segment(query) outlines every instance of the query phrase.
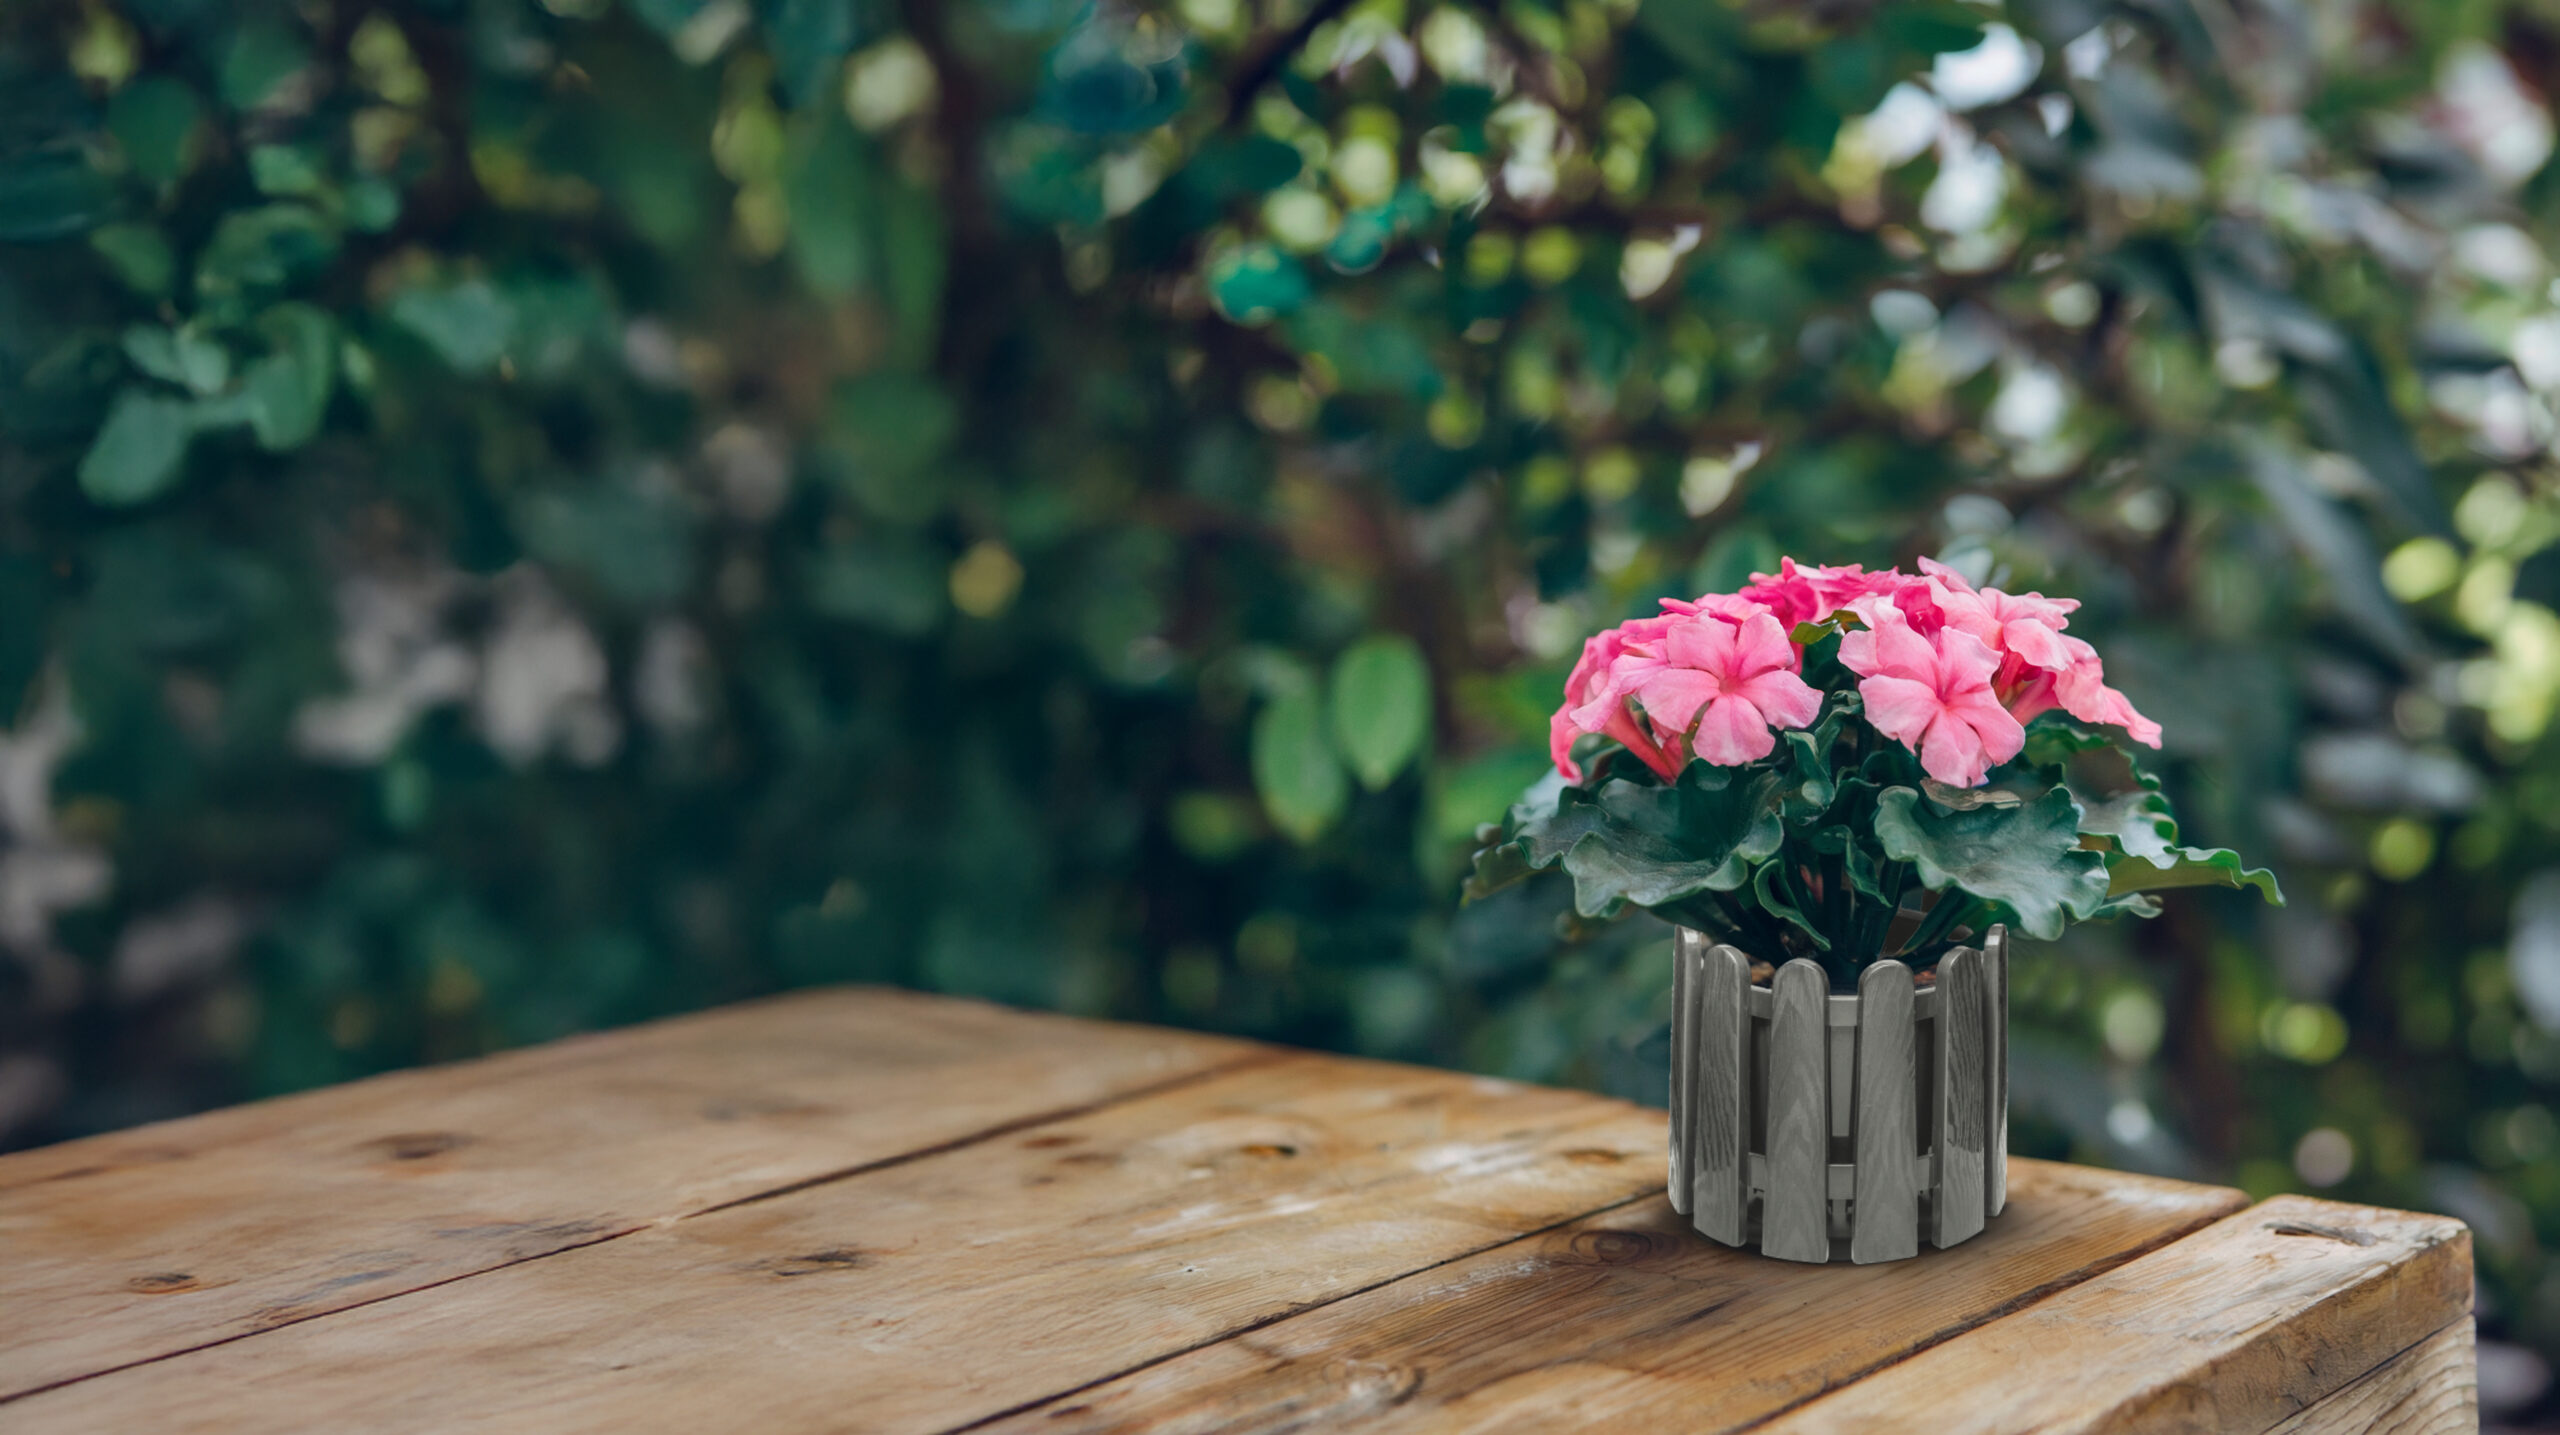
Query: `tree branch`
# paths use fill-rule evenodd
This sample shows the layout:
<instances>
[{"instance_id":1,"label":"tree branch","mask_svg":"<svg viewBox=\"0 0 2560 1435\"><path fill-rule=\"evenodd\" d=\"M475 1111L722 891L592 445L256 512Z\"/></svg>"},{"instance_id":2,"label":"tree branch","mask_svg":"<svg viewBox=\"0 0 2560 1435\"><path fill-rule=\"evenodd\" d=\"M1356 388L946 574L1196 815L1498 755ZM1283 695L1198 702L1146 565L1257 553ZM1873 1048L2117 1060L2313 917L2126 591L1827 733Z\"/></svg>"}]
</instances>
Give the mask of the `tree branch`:
<instances>
[{"instance_id":1,"label":"tree branch","mask_svg":"<svg viewBox=\"0 0 2560 1435\"><path fill-rule=\"evenodd\" d=\"M1340 16L1350 6L1350 0L1317 0L1304 17L1254 55L1228 85L1229 105L1225 123L1228 128L1239 127L1249 118L1255 98L1323 24Z\"/></svg>"}]
</instances>

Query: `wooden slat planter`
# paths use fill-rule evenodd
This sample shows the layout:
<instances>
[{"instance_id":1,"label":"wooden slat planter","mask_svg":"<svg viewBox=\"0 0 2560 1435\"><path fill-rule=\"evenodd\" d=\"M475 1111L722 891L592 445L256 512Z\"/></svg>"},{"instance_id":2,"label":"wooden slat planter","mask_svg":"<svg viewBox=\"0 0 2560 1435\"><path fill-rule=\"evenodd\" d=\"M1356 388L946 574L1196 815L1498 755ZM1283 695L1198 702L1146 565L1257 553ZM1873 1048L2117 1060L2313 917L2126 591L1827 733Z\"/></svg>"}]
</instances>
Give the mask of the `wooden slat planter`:
<instances>
[{"instance_id":1,"label":"wooden slat planter","mask_svg":"<svg viewBox=\"0 0 2560 1435\"><path fill-rule=\"evenodd\" d=\"M1922 1236L1941 1249L1972 1238L2006 1205L2008 935L1994 926L1981 949L1960 948L1942 959L1929 986L1898 961L1878 961L1864 970L1856 994L1832 994L1821 968L1800 958L1776 970L1770 986L1753 985L1747 955L1684 928L1675 944L1669 1195L1709 1238L1789 1261L1878 1263L1916 1255Z\"/></svg>"},{"instance_id":2,"label":"wooden slat planter","mask_svg":"<svg viewBox=\"0 0 2560 1435\"><path fill-rule=\"evenodd\" d=\"M0 1158L0 1431L938 1431L2217 1430L2469 1429L2468 1237L2457 1222L2288 1197L2250 1209L2233 1191L2022 1160L2011 1163L2008 1212L1970 1241L1887 1266L1776 1263L1700 1238L1663 1190L1663 1115L1581 1093L887 992L831 992L761 1004Z\"/></svg>"}]
</instances>

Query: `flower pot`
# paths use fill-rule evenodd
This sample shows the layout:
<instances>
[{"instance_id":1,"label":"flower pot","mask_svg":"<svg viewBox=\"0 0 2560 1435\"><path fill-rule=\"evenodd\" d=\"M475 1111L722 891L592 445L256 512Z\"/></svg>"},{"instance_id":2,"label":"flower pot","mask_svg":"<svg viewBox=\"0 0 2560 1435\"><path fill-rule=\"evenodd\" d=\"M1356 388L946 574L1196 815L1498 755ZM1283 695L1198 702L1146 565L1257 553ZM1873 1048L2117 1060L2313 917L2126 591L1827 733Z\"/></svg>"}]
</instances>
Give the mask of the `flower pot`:
<instances>
[{"instance_id":1,"label":"flower pot","mask_svg":"<svg viewBox=\"0 0 2560 1435\"><path fill-rule=\"evenodd\" d=\"M1924 1240L1943 1249L1976 1235L2006 1204L2008 939L2005 927L1993 926L1979 948L1958 948L1940 959L1931 982L1921 983L1901 961L1879 961L1863 971L1856 994L1835 995L1821 966L1800 958L1784 964L1766 987L1752 984L1750 958L1684 927L1676 939L1670 1103L1671 1203L1708 1238L1785 1260L1872 1263L1912 1257Z\"/></svg>"}]
</instances>

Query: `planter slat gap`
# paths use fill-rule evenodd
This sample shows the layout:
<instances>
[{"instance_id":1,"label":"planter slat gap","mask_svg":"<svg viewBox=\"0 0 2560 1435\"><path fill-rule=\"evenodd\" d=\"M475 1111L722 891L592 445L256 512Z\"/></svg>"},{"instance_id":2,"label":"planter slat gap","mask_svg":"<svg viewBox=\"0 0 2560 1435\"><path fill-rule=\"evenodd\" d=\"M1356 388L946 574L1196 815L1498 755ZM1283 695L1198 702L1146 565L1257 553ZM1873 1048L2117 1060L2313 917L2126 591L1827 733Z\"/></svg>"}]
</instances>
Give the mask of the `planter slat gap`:
<instances>
[{"instance_id":1,"label":"planter slat gap","mask_svg":"<svg viewBox=\"0 0 2560 1435\"><path fill-rule=\"evenodd\" d=\"M1691 1182L1698 1159L1690 1114L1697 1082L1697 1020L1691 1011L1703 977L1703 960L1696 933L1684 929L1675 937L1674 960L1672 1047L1668 1100L1669 1128L1668 1198L1674 1209L1686 1215L1692 1208Z\"/></svg>"},{"instance_id":2,"label":"planter slat gap","mask_svg":"<svg viewBox=\"0 0 2560 1435\"><path fill-rule=\"evenodd\" d=\"M1675 942L1670 1143L1672 1204L1710 1239L1790 1260L1881 1262L1916 1256L1922 1239L1943 1248L1977 1235L2006 1202L2008 937L1995 925L1979 949L1958 948L1940 959L1932 984L1923 987L1903 961L1879 960L1861 974L1858 994L1833 995L1821 967L1801 958L1786 963L1766 987L1751 985L1747 955L1684 928Z\"/></svg>"},{"instance_id":3,"label":"planter slat gap","mask_svg":"<svg viewBox=\"0 0 2560 1435\"><path fill-rule=\"evenodd\" d=\"M1986 1028L1990 1039L1987 1108L1990 1127L1985 1183L1986 1216L1998 1216L2005 1207L2009 1061L2008 1041L2009 939L2005 927L1995 925L1987 935L1982 948L1988 1008Z\"/></svg>"}]
</instances>

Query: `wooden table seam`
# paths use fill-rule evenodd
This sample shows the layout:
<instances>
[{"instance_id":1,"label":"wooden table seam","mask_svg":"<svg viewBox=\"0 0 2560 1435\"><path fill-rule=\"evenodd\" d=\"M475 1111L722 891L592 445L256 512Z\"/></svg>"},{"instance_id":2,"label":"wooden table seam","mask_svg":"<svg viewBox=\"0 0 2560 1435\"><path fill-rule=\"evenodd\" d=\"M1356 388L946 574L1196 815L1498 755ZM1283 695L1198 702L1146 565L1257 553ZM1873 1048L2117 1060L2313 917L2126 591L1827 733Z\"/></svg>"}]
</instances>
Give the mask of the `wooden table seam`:
<instances>
[{"instance_id":1,"label":"wooden table seam","mask_svg":"<svg viewBox=\"0 0 2560 1435\"><path fill-rule=\"evenodd\" d=\"M935 1435L960 1435L1033 1411L1149 1369L1230 1342L1463 1261L1543 1237L1571 1225L1664 1195L1668 1186L1657 1186L1565 1217L1546 1225L1471 1249L1454 1252L1442 1259L1282 1311L1274 1312L1181 1347L1163 1351L1144 1360L939 1431Z\"/></svg>"},{"instance_id":2,"label":"wooden table seam","mask_svg":"<svg viewBox=\"0 0 2560 1435\"><path fill-rule=\"evenodd\" d=\"M1795 1411L1994 1322L2011 1317L2142 1258L2189 1239L2229 1218L2225 1215L2205 1215L2184 1228L2168 1232L2151 1241L2110 1252L2110 1259L2082 1267L2064 1277L2023 1292L2001 1305L1938 1331L1909 1349L1861 1369L1736 1428L1732 1435L1743 1435L1786 1418Z\"/></svg>"},{"instance_id":3,"label":"wooden table seam","mask_svg":"<svg viewBox=\"0 0 2560 1435\"><path fill-rule=\"evenodd\" d=\"M1002 1122L969 1134L856 1165L795 1180L776 1187L679 1214L671 1220L688 1220L804 1191L919 1160L956 1151L1042 1125L1077 1119L1118 1105L1171 1092L1196 1083L1279 1062L1301 1053L1275 1047L1242 1053L1232 1059L1179 1074L1154 1083L1128 1088L1096 1101L1034 1113Z\"/></svg>"},{"instance_id":4,"label":"wooden table seam","mask_svg":"<svg viewBox=\"0 0 2560 1435\"><path fill-rule=\"evenodd\" d=\"M633 1223L586 1240L566 1244L249 1330L172 1349L18 1390L0 1391L0 1406L61 1389L355 1311L433 1291L518 1266L614 1241L649 1229L819 1187L993 1141L1036 1126L1086 1116L1122 1104L1178 1090L1182 1087L1286 1059L1293 1053L1277 1047L1243 1052L1231 1059L1117 1092L1098 1100L1045 1110L996 1123L957 1138L944 1140L698 1209Z\"/></svg>"}]
</instances>

